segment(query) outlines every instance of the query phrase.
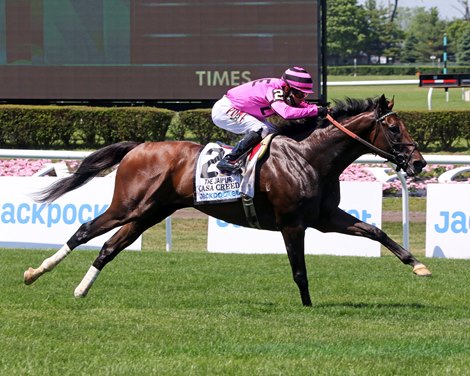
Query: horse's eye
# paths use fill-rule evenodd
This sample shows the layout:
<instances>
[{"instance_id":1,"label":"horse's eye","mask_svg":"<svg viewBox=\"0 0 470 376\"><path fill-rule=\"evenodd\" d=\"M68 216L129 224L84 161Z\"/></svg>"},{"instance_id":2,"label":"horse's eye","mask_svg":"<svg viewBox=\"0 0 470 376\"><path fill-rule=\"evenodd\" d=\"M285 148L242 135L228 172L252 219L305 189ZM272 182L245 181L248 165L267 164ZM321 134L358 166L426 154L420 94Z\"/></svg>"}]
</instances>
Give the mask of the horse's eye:
<instances>
[{"instance_id":1,"label":"horse's eye","mask_svg":"<svg viewBox=\"0 0 470 376\"><path fill-rule=\"evenodd\" d=\"M388 129L393 133L400 133L400 129L399 125L395 124L396 125L390 125Z\"/></svg>"}]
</instances>

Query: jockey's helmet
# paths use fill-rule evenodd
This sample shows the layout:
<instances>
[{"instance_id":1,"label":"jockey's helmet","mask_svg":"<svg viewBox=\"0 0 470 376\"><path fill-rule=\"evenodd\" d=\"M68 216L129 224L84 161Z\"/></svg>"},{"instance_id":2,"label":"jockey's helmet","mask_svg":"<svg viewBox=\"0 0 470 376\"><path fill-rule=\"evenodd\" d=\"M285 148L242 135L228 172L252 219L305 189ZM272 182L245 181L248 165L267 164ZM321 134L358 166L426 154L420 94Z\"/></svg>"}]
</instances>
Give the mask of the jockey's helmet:
<instances>
[{"instance_id":1,"label":"jockey's helmet","mask_svg":"<svg viewBox=\"0 0 470 376\"><path fill-rule=\"evenodd\" d=\"M313 82L312 78L308 72L304 68L295 66L287 69L283 74L281 78L284 80L289 87L307 94L313 93Z\"/></svg>"}]
</instances>

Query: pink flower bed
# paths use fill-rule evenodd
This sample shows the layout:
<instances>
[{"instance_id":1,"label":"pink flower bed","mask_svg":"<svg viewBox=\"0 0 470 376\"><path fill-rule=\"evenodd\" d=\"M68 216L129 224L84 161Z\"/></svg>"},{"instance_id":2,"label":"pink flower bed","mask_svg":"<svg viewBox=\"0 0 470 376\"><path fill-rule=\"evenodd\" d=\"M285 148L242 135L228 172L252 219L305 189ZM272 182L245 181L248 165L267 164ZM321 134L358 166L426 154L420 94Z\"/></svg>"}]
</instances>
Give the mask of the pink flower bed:
<instances>
[{"instance_id":1,"label":"pink flower bed","mask_svg":"<svg viewBox=\"0 0 470 376\"><path fill-rule=\"evenodd\" d=\"M426 184L438 183L438 177L445 172L453 169L457 166L451 165L427 165L417 177L409 177L406 179L408 190L411 195L420 196L424 196L426 191ZM388 164L369 165L357 164L353 164L346 169L340 177L340 180L345 181L376 181L375 177L365 169L368 167L377 167L388 168ZM399 178L392 181L383 183L383 189L384 195L388 195L395 196L400 194L402 186ZM466 177L464 175L455 182L470 183L470 177Z\"/></svg>"},{"instance_id":2,"label":"pink flower bed","mask_svg":"<svg viewBox=\"0 0 470 376\"><path fill-rule=\"evenodd\" d=\"M42 169L47 163L51 163L51 161L46 159L34 160L21 159L1 160L0 158L0 176L31 176Z\"/></svg>"}]
</instances>

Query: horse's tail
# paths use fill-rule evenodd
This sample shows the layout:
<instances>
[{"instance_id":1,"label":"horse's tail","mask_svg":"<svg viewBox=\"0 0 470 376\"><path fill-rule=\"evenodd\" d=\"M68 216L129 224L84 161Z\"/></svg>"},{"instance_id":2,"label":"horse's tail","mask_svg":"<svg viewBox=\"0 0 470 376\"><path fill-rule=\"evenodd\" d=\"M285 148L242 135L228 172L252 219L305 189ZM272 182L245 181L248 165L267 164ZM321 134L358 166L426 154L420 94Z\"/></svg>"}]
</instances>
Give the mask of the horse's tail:
<instances>
[{"instance_id":1,"label":"horse's tail","mask_svg":"<svg viewBox=\"0 0 470 376\"><path fill-rule=\"evenodd\" d=\"M100 173L100 172L117 164L132 150L140 144L140 142L122 142L107 146L94 152L85 158L74 173L67 177L61 179L34 195L34 199L38 202L51 202L68 192L78 188L86 183Z\"/></svg>"}]
</instances>

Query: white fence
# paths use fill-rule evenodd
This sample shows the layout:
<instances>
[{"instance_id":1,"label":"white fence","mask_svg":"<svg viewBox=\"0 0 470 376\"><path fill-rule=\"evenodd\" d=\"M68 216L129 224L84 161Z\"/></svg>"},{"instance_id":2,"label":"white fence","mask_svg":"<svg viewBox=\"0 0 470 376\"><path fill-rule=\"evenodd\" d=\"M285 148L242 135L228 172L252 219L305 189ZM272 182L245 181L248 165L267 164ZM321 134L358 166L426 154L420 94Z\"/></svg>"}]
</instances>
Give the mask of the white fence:
<instances>
[{"instance_id":1,"label":"white fence","mask_svg":"<svg viewBox=\"0 0 470 376\"><path fill-rule=\"evenodd\" d=\"M359 81L352 81L332 82L328 81L326 86L372 86L381 85L379 86L388 85L419 85L419 79L412 79L410 80L381 80Z\"/></svg>"},{"instance_id":2,"label":"white fence","mask_svg":"<svg viewBox=\"0 0 470 376\"><path fill-rule=\"evenodd\" d=\"M11 149L0 149L0 159L18 158L31 159L71 160L82 160L92 152L64 151L51 151L33 150ZM445 173L446 179L450 181L453 173L457 174L466 171L470 171L470 155L423 155L428 164L449 165L469 165L469 168L461 168L455 169L455 172L450 171ZM402 216L403 238L403 246L409 249L409 194L405 177L400 171L397 175L401 183L402 189ZM356 160L355 163L363 163L367 164L386 163L384 159L375 155L367 154ZM171 216L166 219L166 247L167 251L171 250L172 242L171 237Z\"/></svg>"}]
</instances>

